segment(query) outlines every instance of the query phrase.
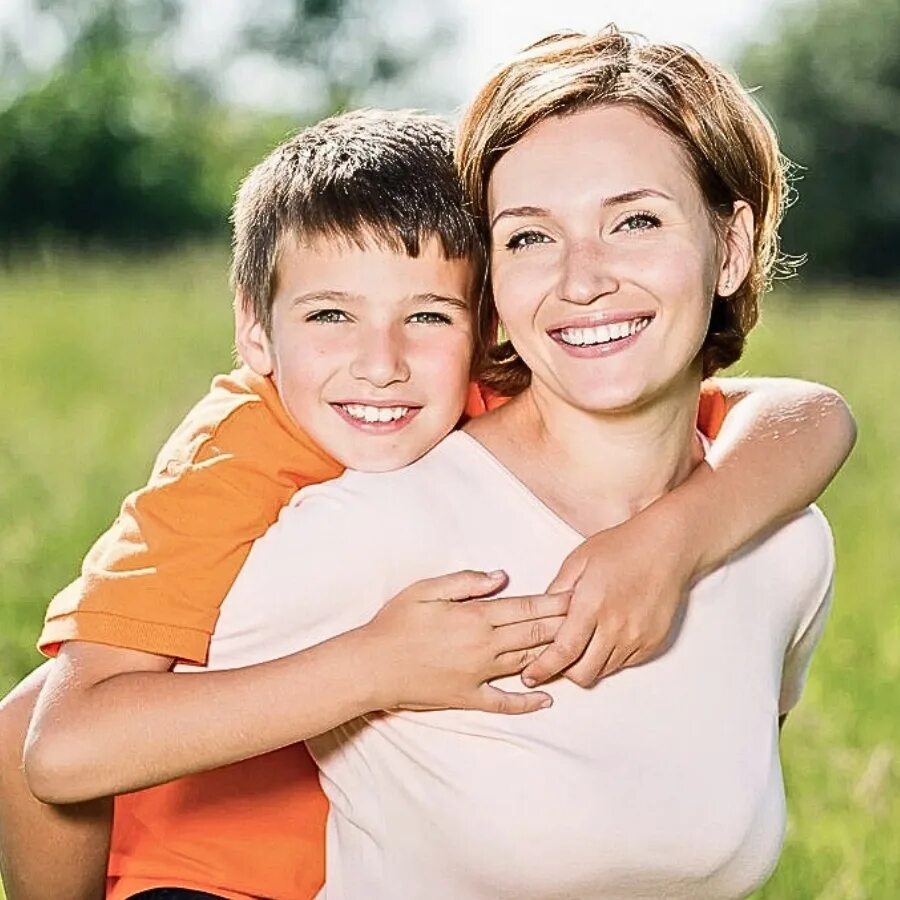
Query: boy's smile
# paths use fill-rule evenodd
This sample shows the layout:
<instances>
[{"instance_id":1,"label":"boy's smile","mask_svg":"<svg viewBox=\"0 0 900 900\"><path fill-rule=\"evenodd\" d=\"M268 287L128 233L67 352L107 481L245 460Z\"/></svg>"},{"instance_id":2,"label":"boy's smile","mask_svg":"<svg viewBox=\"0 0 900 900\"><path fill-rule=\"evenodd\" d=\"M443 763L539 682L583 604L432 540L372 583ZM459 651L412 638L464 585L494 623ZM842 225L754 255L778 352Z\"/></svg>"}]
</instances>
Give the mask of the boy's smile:
<instances>
[{"instance_id":1,"label":"boy's smile","mask_svg":"<svg viewBox=\"0 0 900 900\"><path fill-rule=\"evenodd\" d=\"M271 335L267 336L258 322L238 322L238 347L247 364L262 374L271 374L286 408L300 427L324 449L345 466L365 471L388 471L408 464L429 450L455 426L463 411L470 375L473 333L469 299L473 273L469 261L445 258L436 239L428 240L415 258L368 240L362 247L351 240L318 238L312 242L285 241L280 253L273 301Z\"/></svg>"}]
</instances>

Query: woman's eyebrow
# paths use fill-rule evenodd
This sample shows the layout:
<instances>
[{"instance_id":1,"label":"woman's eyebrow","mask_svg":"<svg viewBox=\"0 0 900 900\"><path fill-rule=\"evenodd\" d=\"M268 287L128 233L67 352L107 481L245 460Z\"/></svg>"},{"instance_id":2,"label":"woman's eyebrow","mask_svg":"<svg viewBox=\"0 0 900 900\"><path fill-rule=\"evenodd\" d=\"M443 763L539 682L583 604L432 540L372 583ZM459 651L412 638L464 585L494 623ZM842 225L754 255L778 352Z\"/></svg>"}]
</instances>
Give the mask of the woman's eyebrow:
<instances>
[{"instance_id":1,"label":"woman's eyebrow","mask_svg":"<svg viewBox=\"0 0 900 900\"><path fill-rule=\"evenodd\" d=\"M651 197L673 201L672 196L660 190L649 188L639 188L604 198L602 202L602 207L607 207L624 204ZM492 229L500 219L507 218L545 216L550 215L550 211L545 208L533 206L519 206L505 209L496 214L491 222Z\"/></svg>"},{"instance_id":2,"label":"woman's eyebrow","mask_svg":"<svg viewBox=\"0 0 900 900\"><path fill-rule=\"evenodd\" d=\"M660 190L649 188L640 188L605 198L601 203L605 207L629 203L634 201L651 197L673 201L674 197Z\"/></svg>"},{"instance_id":3,"label":"woman's eyebrow","mask_svg":"<svg viewBox=\"0 0 900 900\"><path fill-rule=\"evenodd\" d=\"M543 216L549 215L548 209L531 206L521 206L504 209L494 216L491 223L492 228L501 218L508 217L520 217Z\"/></svg>"}]
</instances>

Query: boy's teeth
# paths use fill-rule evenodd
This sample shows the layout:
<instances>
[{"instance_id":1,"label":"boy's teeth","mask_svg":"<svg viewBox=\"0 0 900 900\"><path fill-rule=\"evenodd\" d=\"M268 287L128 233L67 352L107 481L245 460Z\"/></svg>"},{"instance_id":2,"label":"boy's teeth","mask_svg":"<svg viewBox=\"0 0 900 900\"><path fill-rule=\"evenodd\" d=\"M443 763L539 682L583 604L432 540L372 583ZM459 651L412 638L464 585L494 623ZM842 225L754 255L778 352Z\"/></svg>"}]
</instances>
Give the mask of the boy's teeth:
<instances>
[{"instance_id":1,"label":"boy's teeth","mask_svg":"<svg viewBox=\"0 0 900 900\"><path fill-rule=\"evenodd\" d=\"M617 323L586 328L565 328L560 330L559 334L564 343L580 346L601 344L631 336L644 329L652 319L644 317Z\"/></svg>"},{"instance_id":2,"label":"boy's teeth","mask_svg":"<svg viewBox=\"0 0 900 900\"><path fill-rule=\"evenodd\" d=\"M407 407L378 407L360 404L346 404L341 407L353 418L370 423L381 422L385 423L402 418L410 411Z\"/></svg>"}]
</instances>

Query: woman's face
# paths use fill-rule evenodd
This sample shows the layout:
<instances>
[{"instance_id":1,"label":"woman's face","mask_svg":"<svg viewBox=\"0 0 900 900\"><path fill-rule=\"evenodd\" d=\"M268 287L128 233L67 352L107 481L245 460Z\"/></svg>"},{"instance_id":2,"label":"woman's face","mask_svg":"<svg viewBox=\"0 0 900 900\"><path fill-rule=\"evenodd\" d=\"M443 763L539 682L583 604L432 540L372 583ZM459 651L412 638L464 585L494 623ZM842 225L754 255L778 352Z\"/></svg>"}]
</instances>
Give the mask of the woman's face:
<instances>
[{"instance_id":1,"label":"woman's face","mask_svg":"<svg viewBox=\"0 0 900 900\"><path fill-rule=\"evenodd\" d=\"M722 276L717 240L703 200L682 150L668 133L630 107L612 105L543 121L510 149L496 165L489 183L488 203L492 224L492 275L498 313L516 350L532 372L534 389L551 391L577 407L593 411L623 410L645 403L684 378L700 380L699 352L707 334L713 295Z\"/></svg>"}]
</instances>

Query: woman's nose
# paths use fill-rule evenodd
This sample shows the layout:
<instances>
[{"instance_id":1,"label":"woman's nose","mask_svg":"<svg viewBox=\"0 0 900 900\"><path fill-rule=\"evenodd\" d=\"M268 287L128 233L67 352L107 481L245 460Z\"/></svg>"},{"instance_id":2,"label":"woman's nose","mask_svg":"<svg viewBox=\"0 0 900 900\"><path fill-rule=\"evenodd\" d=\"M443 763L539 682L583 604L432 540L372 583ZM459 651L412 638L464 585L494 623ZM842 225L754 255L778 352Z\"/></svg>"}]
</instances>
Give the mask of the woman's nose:
<instances>
[{"instance_id":1,"label":"woman's nose","mask_svg":"<svg viewBox=\"0 0 900 900\"><path fill-rule=\"evenodd\" d=\"M610 249L604 246L599 239L574 244L568 248L564 258L559 287L559 298L580 305L587 305L604 296L615 292L618 287L618 280L614 273Z\"/></svg>"},{"instance_id":2,"label":"woman's nose","mask_svg":"<svg viewBox=\"0 0 900 900\"><path fill-rule=\"evenodd\" d=\"M401 335L391 328L367 329L360 334L360 340L350 367L350 375L357 379L366 381L376 387L385 387L393 383L404 382L409 379L410 372Z\"/></svg>"}]
</instances>

